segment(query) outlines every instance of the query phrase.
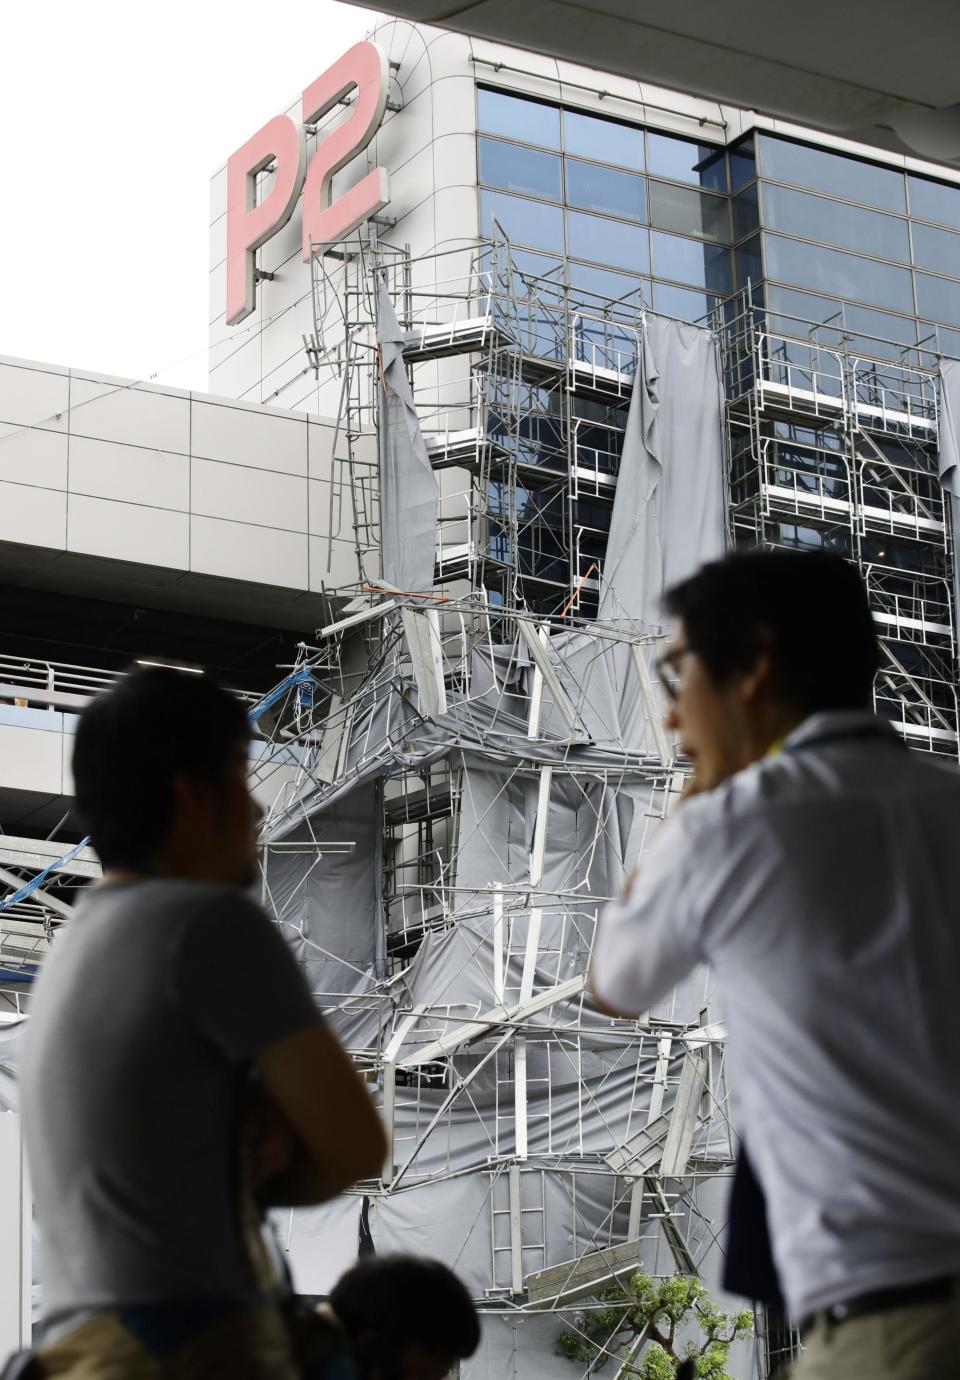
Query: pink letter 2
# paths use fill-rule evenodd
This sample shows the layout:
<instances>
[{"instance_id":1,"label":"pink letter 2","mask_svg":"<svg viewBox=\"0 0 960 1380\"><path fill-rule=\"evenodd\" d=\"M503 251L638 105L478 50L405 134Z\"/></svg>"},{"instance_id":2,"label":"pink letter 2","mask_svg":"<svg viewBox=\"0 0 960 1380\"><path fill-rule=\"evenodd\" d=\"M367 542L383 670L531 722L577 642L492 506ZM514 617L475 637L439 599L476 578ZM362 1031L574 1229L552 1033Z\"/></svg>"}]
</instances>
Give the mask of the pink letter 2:
<instances>
[{"instance_id":1,"label":"pink letter 2","mask_svg":"<svg viewBox=\"0 0 960 1380\"><path fill-rule=\"evenodd\" d=\"M345 237L389 202L389 178L386 169L377 167L331 204L331 185L334 174L368 145L381 123L387 100L389 69L385 53L378 45L364 40L349 50L302 94L302 123L314 124L355 86L358 93L349 118L319 143L305 183L303 209L303 258L308 261L312 246L334 242Z\"/></svg>"},{"instance_id":2,"label":"pink letter 2","mask_svg":"<svg viewBox=\"0 0 960 1380\"><path fill-rule=\"evenodd\" d=\"M254 251L286 223L294 210L303 183L306 157L304 132L289 116L280 115L270 121L227 161L227 264L226 321L228 325L237 324L254 310L256 303ZM264 200L256 204L256 176L275 159L277 167L274 185Z\"/></svg>"}]
</instances>

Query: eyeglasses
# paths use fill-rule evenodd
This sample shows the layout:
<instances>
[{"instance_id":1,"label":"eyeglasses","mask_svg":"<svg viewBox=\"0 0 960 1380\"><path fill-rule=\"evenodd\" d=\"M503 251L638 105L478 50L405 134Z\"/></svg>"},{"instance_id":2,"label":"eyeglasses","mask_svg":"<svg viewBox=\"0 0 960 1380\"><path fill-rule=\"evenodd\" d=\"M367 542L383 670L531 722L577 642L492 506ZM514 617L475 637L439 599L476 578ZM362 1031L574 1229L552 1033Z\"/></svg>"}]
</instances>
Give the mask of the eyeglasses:
<instances>
[{"instance_id":1,"label":"eyeglasses","mask_svg":"<svg viewBox=\"0 0 960 1380\"><path fill-rule=\"evenodd\" d=\"M672 648L658 657L655 663L655 669L659 680L668 699L672 702L676 702L679 696L682 681L682 677L678 668L681 661L692 649L686 645L679 645Z\"/></svg>"}]
</instances>

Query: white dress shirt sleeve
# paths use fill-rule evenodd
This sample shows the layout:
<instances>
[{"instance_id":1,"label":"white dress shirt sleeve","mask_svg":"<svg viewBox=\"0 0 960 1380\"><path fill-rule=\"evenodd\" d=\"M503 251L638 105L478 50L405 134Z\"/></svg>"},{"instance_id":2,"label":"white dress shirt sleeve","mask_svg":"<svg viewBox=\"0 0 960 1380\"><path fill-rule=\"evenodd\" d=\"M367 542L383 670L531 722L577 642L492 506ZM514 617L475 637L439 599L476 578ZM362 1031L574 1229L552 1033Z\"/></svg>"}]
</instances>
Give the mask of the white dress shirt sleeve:
<instances>
[{"instance_id":1,"label":"white dress shirt sleeve","mask_svg":"<svg viewBox=\"0 0 960 1380\"><path fill-rule=\"evenodd\" d=\"M590 972L590 986L597 997L608 1007L625 1015L641 1015L670 990L701 960L700 918L691 904L688 883L694 847L679 815L666 823L650 852L643 857L626 895L607 904L600 913Z\"/></svg>"}]
</instances>

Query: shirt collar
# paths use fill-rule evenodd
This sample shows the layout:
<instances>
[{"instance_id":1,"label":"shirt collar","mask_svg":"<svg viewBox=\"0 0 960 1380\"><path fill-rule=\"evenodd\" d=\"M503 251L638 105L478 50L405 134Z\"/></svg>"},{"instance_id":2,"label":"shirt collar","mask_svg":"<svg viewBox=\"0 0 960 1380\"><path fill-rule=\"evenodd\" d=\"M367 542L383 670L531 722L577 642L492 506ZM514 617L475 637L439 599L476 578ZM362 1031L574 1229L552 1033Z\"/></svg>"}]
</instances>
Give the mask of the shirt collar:
<instances>
[{"instance_id":1,"label":"shirt collar","mask_svg":"<svg viewBox=\"0 0 960 1380\"><path fill-rule=\"evenodd\" d=\"M797 747L810 740L824 738L842 738L848 735L862 735L864 731L896 736L896 731L889 722L866 710L836 710L815 713L803 720L784 740L782 745L784 749Z\"/></svg>"}]
</instances>

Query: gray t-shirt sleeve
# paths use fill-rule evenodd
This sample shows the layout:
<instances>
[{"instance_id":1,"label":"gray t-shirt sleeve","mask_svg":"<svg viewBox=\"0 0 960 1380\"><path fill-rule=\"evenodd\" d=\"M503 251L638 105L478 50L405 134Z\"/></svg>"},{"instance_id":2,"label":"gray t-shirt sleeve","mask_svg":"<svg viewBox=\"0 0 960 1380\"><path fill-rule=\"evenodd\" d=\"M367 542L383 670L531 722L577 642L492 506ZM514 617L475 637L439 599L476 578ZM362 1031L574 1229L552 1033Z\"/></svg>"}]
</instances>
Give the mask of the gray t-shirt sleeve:
<instances>
[{"instance_id":1,"label":"gray t-shirt sleeve","mask_svg":"<svg viewBox=\"0 0 960 1380\"><path fill-rule=\"evenodd\" d=\"M273 1043L310 1025L320 1017L305 980L278 929L258 907L240 893L212 900L194 914L185 927L175 958L174 982L176 999L196 1029L232 1063L245 1063Z\"/></svg>"}]
</instances>

